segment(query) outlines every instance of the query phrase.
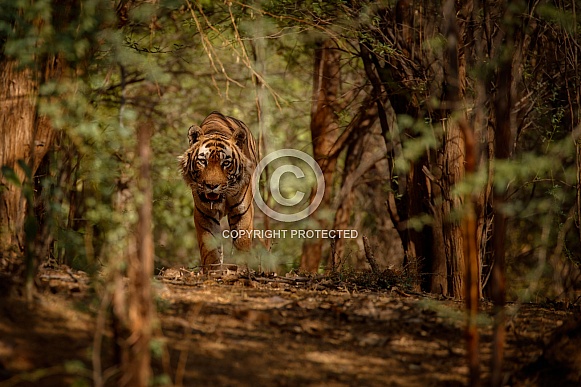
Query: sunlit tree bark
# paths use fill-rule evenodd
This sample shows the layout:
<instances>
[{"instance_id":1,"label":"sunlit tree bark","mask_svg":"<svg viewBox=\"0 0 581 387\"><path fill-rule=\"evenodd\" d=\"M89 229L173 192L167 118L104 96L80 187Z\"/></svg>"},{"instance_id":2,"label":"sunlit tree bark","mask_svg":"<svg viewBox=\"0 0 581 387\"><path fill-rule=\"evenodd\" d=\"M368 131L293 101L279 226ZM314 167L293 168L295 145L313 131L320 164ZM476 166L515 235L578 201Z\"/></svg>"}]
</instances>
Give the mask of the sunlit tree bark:
<instances>
[{"instance_id":1,"label":"sunlit tree bark","mask_svg":"<svg viewBox=\"0 0 581 387\"><path fill-rule=\"evenodd\" d=\"M6 268L28 250L29 257L34 253L34 246L37 229L33 225L32 214L29 208L32 192L26 201L22 190L22 186L32 187L32 179L42 160L49 150L54 138L54 131L49 118L38 113L39 87L43 82L56 80L63 76L67 62L59 55L47 54L43 55L33 54L34 62L24 65L5 54L5 47L1 46L3 55L0 55L0 164L3 168L0 193L0 268ZM62 1L55 4L56 10L54 15L58 20L55 27L59 32L70 16L73 2ZM27 274L29 280L34 271L34 263L27 264ZM27 213L31 220L26 234L24 225ZM13 27L16 31L21 27L14 22ZM35 28L43 22L39 20L34 23Z\"/></svg>"},{"instance_id":2,"label":"sunlit tree bark","mask_svg":"<svg viewBox=\"0 0 581 387\"><path fill-rule=\"evenodd\" d=\"M151 279L153 273L154 253L152 211L153 190L151 179L151 140L154 124L153 120L145 120L137 127L137 151L138 159L137 188L140 193L137 206L138 221L136 227L135 242L136 246L134 254L129 254L127 258L127 272L128 280L126 325L131 335L125 339L122 348L122 365L123 374L121 380L121 386L148 386L152 373L151 366L150 343L152 332L153 306L152 302Z\"/></svg>"},{"instance_id":3,"label":"sunlit tree bark","mask_svg":"<svg viewBox=\"0 0 581 387\"><path fill-rule=\"evenodd\" d=\"M25 179L25 172L18 164L19 160L29 165L31 158L42 156L34 153L38 148L41 152L48 148L48 143L42 144L36 141L35 130L36 107L38 87L38 76L32 69L18 69L18 64L12 60L5 60L0 65L0 163L3 167L2 186L0 193L0 244L2 248L2 266L6 266L13 257L22 255L25 247L24 234L24 221L26 213L26 201L23 195L21 186ZM14 170L17 181L11 181L6 177L10 172L7 168Z\"/></svg>"},{"instance_id":4,"label":"sunlit tree bark","mask_svg":"<svg viewBox=\"0 0 581 387\"><path fill-rule=\"evenodd\" d=\"M391 165L401 163L404 143L418 136L413 127L399 128L395 116L408 115L419 122L428 120L440 148L431 150L427 145L425 154L408 161L408 170L392 169L392 191L387 201L390 216L400 235L405 253L404 264L424 290L462 298L464 265L461 228L459 221L454 219L454 214L462 205L460 198L452 192L454 187L464 176L464 151L463 138L452 112L461 111L465 84L465 60L463 52L464 23L454 35L460 49L457 54L446 56L426 44L424 39L441 35L444 27L441 9L431 4L413 4L408 1L399 0L394 9L384 8L377 11L380 23L371 33L376 42L372 44L362 41L361 52L366 73L372 85ZM377 47L389 45L399 48L394 55L386 56L379 54ZM433 221L420 227L410 225L426 214L432 217ZM460 11L469 16L471 9L463 7ZM437 104L430 103L429 98L438 100ZM401 85L409 85L402 93ZM382 96L387 96L387 101L382 101Z\"/></svg>"},{"instance_id":5,"label":"sunlit tree bark","mask_svg":"<svg viewBox=\"0 0 581 387\"><path fill-rule=\"evenodd\" d=\"M315 51L313 86L313 94L311 116L311 133L313 144L313 156L322 169L325 182L325 191L320 208L324 208L330 205L333 176L338 156L330 156L334 145L340 133L337 117L341 78L340 73L340 54L332 40L328 39L319 43ZM300 268L305 271L317 272L322 255L323 244L321 240L307 241L303 246ZM319 227L325 229L330 224L329 220L318 217Z\"/></svg>"}]
</instances>

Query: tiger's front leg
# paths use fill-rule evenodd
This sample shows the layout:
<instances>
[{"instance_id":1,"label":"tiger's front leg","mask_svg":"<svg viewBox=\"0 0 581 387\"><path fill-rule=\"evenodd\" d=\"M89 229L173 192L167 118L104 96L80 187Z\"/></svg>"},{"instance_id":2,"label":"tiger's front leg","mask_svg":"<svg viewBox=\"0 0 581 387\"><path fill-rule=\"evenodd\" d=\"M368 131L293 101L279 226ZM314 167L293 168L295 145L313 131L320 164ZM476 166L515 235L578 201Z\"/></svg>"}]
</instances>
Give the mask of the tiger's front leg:
<instances>
[{"instance_id":1,"label":"tiger's front leg","mask_svg":"<svg viewBox=\"0 0 581 387\"><path fill-rule=\"evenodd\" d=\"M231 231L237 230L238 231L247 231L242 233L239 232L237 238L233 240L233 244L236 249L243 251L250 251L252 243L254 209L251 203L244 207L239 207L228 215L228 220Z\"/></svg>"},{"instance_id":2,"label":"tiger's front leg","mask_svg":"<svg viewBox=\"0 0 581 387\"><path fill-rule=\"evenodd\" d=\"M220 225L219 221L200 210L198 206L195 206L196 216L194 217L194 221L201 258L202 271L208 270L210 265L221 263L222 249L218 236L220 235Z\"/></svg>"}]
</instances>

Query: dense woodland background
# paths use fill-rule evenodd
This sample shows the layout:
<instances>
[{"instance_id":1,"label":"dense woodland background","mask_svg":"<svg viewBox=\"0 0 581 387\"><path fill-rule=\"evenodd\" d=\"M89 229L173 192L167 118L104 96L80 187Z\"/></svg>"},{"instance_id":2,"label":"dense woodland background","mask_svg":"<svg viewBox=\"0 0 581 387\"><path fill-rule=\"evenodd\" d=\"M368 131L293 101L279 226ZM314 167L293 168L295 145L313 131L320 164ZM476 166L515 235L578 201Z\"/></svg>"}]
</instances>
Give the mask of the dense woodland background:
<instances>
[{"instance_id":1,"label":"dense woodland background","mask_svg":"<svg viewBox=\"0 0 581 387\"><path fill-rule=\"evenodd\" d=\"M277 149L293 147L312 154L324 171L327 186L322 207L304 223L286 224L270 220L257 211L256 229L356 229L366 236L380 266L404 275L410 288L464 299L467 288L475 290L474 299L514 300L575 299L578 294L581 256L580 23L577 16L578 1L250 1L145 1L61 0L15 1L0 1L0 164L3 170L0 191L0 270L19 278L30 293L38 266L48 261L86 271L102 282L102 292L113 292L123 275L140 277L144 284L154 272L167 267L194 267L200 263L193 228L193 201L177 170L177 158L187 147L186 131L214 109L242 120L253 130L263 156ZM260 253L249 265L256 270L326 272L367 268L362 238L355 241L321 241L273 240L268 254ZM137 284L132 296L146 300L151 296ZM141 316L152 312L145 306Z\"/></svg>"}]
</instances>

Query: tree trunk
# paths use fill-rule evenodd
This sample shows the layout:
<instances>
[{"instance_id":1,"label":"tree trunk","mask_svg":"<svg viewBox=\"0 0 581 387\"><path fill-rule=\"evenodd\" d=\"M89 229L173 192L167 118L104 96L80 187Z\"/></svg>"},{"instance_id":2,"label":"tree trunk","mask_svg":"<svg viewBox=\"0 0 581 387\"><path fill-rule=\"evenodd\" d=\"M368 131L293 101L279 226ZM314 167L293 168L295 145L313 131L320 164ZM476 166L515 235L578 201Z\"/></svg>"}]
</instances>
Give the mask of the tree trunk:
<instances>
[{"instance_id":1,"label":"tree trunk","mask_svg":"<svg viewBox=\"0 0 581 387\"><path fill-rule=\"evenodd\" d=\"M149 346L152 333L152 326L153 310L150 278L153 274L154 254L152 210L153 190L151 179L151 149L150 144L154 125L152 120L146 120L139 125L137 131L137 150L138 158L137 189L141 196L137 201L137 207L138 219L135 238L136 247L135 254L128 254L127 271L128 280L127 301L127 320L130 336L125 340L121 365L123 374L121 381L121 386L131 386L144 387L148 385L152 374L150 350Z\"/></svg>"},{"instance_id":2,"label":"tree trunk","mask_svg":"<svg viewBox=\"0 0 581 387\"><path fill-rule=\"evenodd\" d=\"M16 256L21 256L24 251L24 242L23 227L26 210L26 203L20 186L24 183L25 173L17 164L18 160L26 161L30 159L33 140L33 134L36 106L36 94L39 86L32 70L28 69L18 70L16 62L9 60L0 64L0 163L3 169L0 196L0 244L2 248L2 268L5 269L13 260ZM5 167L14 170L17 181L8 181Z\"/></svg>"},{"instance_id":3,"label":"tree trunk","mask_svg":"<svg viewBox=\"0 0 581 387\"><path fill-rule=\"evenodd\" d=\"M459 183L464 177L464 141L456 117L450 116L442 124L442 144L437 163L433 164L429 175L431 183L431 200L430 205L433 217L432 233L433 237L433 242L431 260L427 269L431 269L426 276L426 289L431 292L462 299L463 295L464 262L462 229L459 219L454 218L455 213L461 210L463 204L461 199L458 195L453 193L455 185ZM448 101L442 103L447 106Z\"/></svg>"},{"instance_id":4,"label":"tree trunk","mask_svg":"<svg viewBox=\"0 0 581 387\"><path fill-rule=\"evenodd\" d=\"M320 43L315 51L313 87L313 101L311 115L311 133L313 144L313 152L314 158L321 167L325 182L325 192L320 207L329 207L334 172L338 156L330 156L334 145L340 133L337 117L338 99L340 91L340 53L336 48L333 41L329 39ZM322 254L322 239L306 240L303 246L300 269L309 272L314 272L318 270ZM329 220L318 217L319 228L325 229L330 225Z\"/></svg>"},{"instance_id":5,"label":"tree trunk","mask_svg":"<svg viewBox=\"0 0 581 387\"><path fill-rule=\"evenodd\" d=\"M492 271L491 295L494 306L493 349L491 371L491 385L500 386L503 382L502 368L504 355L505 329L505 314L504 310L506 297L505 260L506 216L503 211L506 193L506 187L494 187L493 209L494 215L492 241L494 265ZM500 161L508 159L511 153L512 141L511 111L513 102L512 84L513 78L513 46L514 42L509 33L505 42L506 52L502 52L502 58L499 64L497 80L497 89L494 101L494 115L496 120L494 134L495 160ZM511 23L512 12L508 11L505 15L505 23Z\"/></svg>"},{"instance_id":6,"label":"tree trunk","mask_svg":"<svg viewBox=\"0 0 581 387\"><path fill-rule=\"evenodd\" d=\"M455 185L461 182L464 177L464 162L465 156L464 152L465 144L458 123L449 121L446 125L444 150L445 158L445 168L443 184L445 188L444 197L442 198L444 219L443 225L444 229L445 250L448 263L450 276L449 293L452 297L462 298L464 294L464 260L465 262L462 232L462 228L459 220L454 219L454 213L462 210L462 201L458 194L453 193ZM442 257L433 257L435 258L442 259Z\"/></svg>"},{"instance_id":7,"label":"tree trunk","mask_svg":"<svg viewBox=\"0 0 581 387\"><path fill-rule=\"evenodd\" d=\"M46 117L38 117L36 109L40 75L30 68L18 69L18 65L15 61L7 59L0 64L0 164L3 169L1 181L2 187L0 191L0 247L0 269L11 269L13 264L17 263L26 249L26 243L24 231L24 223L27 212L27 203L22 191L22 184L33 184L29 177L33 176L41 161L49 149L54 136L52 128ZM29 179L25 182L27 173L19 166L19 162L24 162L28 168ZM47 67L47 74L55 71L54 61L50 61ZM15 171L14 179L9 180L10 171ZM29 239L34 239L34 235L30 235Z\"/></svg>"},{"instance_id":8,"label":"tree trunk","mask_svg":"<svg viewBox=\"0 0 581 387\"><path fill-rule=\"evenodd\" d=\"M577 173L577 220L579 235L581 240L581 139L577 138L576 141L576 151Z\"/></svg>"},{"instance_id":9,"label":"tree trunk","mask_svg":"<svg viewBox=\"0 0 581 387\"><path fill-rule=\"evenodd\" d=\"M54 130L48 117L38 115L37 108L39 86L45 82L61 78L63 72L69 65L59 54L48 54L41 56L34 51L37 47L45 43L40 38L24 49L32 50L34 63L27 67L21 66L16 59L2 54L0 66L0 164L2 171L0 178L0 270L22 269L21 258L26 252L26 270L27 284L31 286L32 276L36 270L36 265L48 245L46 238L37 236L38 226L31 207L34 194L32 190L34 183L32 179L41 162L50 148L54 138ZM75 2L69 0L57 1L53 3L54 13L51 21L44 21L40 15L32 21L25 18L13 23L12 28L17 36L22 28L30 28L33 37L36 28L42 24L52 22L55 32L60 32L67 28L74 8ZM4 53L4 41L0 49ZM28 221L25 231L25 222L28 217Z\"/></svg>"},{"instance_id":10,"label":"tree trunk","mask_svg":"<svg viewBox=\"0 0 581 387\"><path fill-rule=\"evenodd\" d=\"M492 129L489 124L490 118L490 112L487 104L491 97L487 89L489 75L485 74L475 79L475 105L471 125L476 143L483 145L477 151L475 169L488 171L486 184L474 200L474 209L477 225L477 242L480 280L479 299L483 295L486 284L485 278L489 278L490 268L492 264L492 257L489 240L492 230L491 197L492 199L493 171L492 162L494 158L494 151ZM477 63L472 63L473 67L490 57L489 46L489 36L487 32L490 27L489 14L482 6L482 2L480 7L473 7L472 13L473 24L477 32L472 33L475 42L474 59Z\"/></svg>"}]
</instances>

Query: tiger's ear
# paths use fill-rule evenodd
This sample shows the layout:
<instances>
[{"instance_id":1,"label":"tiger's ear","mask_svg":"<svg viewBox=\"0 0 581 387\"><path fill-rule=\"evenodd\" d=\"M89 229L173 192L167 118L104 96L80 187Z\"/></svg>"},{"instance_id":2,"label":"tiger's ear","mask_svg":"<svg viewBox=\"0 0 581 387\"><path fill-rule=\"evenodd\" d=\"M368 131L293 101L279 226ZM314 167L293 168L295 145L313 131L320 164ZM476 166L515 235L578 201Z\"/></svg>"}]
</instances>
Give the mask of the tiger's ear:
<instances>
[{"instance_id":1,"label":"tiger's ear","mask_svg":"<svg viewBox=\"0 0 581 387\"><path fill-rule=\"evenodd\" d=\"M188 131L188 135L189 145L191 146L198 141L198 139L202 133L202 131L200 127L196 125L192 125L189 129Z\"/></svg>"},{"instance_id":2,"label":"tiger's ear","mask_svg":"<svg viewBox=\"0 0 581 387\"><path fill-rule=\"evenodd\" d=\"M246 132L241 128L239 128L233 133L232 138L237 146L242 149L244 146L246 142L247 137Z\"/></svg>"}]
</instances>

